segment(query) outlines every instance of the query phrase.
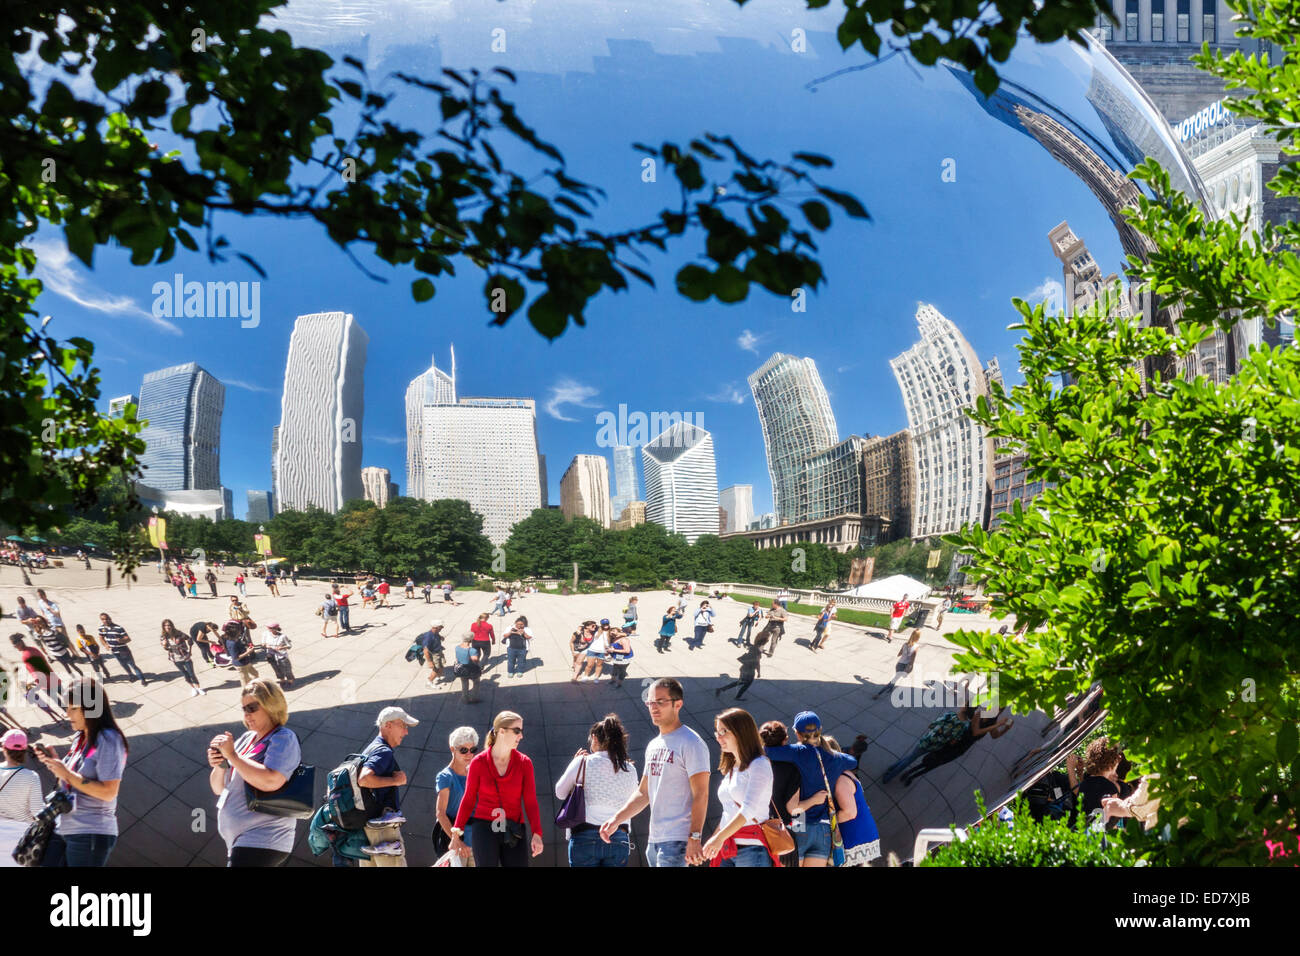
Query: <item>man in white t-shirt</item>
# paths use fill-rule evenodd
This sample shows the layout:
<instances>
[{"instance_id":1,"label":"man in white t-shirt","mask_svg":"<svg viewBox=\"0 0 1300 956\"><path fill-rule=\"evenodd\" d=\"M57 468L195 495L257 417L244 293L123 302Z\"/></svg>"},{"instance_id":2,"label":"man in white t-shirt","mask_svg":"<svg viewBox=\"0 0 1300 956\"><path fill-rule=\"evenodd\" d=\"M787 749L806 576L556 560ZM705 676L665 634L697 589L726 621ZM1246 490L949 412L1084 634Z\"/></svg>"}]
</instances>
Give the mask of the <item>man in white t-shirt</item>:
<instances>
[{"instance_id":1,"label":"man in white t-shirt","mask_svg":"<svg viewBox=\"0 0 1300 956\"><path fill-rule=\"evenodd\" d=\"M650 813L647 859L651 867L678 867L703 862L702 831L707 810L710 767L708 747L698 734L681 723L680 716L684 695L681 684L673 678L660 678L649 686L644 697L652 721L661 733L647 745L643 775L639 786L617 814L602 825L600 831L602 839L608 843L616 829L649 805Z\"/></svg>"}]
</instances>

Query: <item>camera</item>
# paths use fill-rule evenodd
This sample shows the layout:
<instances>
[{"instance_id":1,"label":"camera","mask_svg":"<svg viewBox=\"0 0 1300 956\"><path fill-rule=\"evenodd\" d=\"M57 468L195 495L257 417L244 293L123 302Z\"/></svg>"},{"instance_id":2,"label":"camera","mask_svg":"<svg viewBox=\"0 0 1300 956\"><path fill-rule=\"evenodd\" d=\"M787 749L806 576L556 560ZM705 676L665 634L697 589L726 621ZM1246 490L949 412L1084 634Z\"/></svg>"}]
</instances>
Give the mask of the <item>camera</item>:
<instances>
[{"instance_id":1,"label":"camera","mask_svg":"<svg viewBox=\"0 0 1300 956\"><path fill-rule=\"evenodd\" d=\"M70 812L73 808L73 800L70 794L62 790L55 790L46 796L45 806L34 816L36 821L53 824L58 816Z\"/></svg>"}]
</instances>

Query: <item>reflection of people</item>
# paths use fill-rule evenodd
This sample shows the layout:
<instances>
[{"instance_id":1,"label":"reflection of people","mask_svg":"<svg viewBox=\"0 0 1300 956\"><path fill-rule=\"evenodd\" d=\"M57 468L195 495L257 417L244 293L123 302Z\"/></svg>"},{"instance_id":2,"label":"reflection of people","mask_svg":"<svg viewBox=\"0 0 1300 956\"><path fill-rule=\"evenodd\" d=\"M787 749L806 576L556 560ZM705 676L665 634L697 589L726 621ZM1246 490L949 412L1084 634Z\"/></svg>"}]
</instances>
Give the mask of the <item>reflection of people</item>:
<instances>
[{"instance_id":1,"label":"reflection of people","mask_svg":"<svg viewBox=\"0 0 1300 956\"><path fill-rule=\"evenodd\" d=\"M565 801L581 781L585 796L585 822L571 829L568 848L568 859L571 867L626 867L630 853L630 833L627 823L615 829L608 844L600 838L599 826L619 810L638 788L638 778L634 766L628 757L627 735L619 717L612 713L590 727L588 742L590 752L580 749L556 784L555 793L558 800Z\"/></svg>"},{"instance_id":2,"label":"reflection of people","mask_svg":"<svg viewBox=\"0 0 1300 956\"><path fill-rule=\"evenodd\" d=\"M839 775L833 786L836 805L836 817L845 851L845 861L843 865L847 867L865 867L881 855L879 832L866 800L862 785L855 774L847 771ZM826 737L827 744L838 753L841 749L834 737Z\"/></svg>"},{"instance_id":3,"label":"reflection of people","mask_svg":"<svg viewBox=\"0 0 1300 956\"><path fill-rule=\"evenodd\" d=\"M462 840L466 829L473 829L472 848L476 867L528 867L530 858L539 855L543 849L540 812L536 794L533 764L518 748L523 737L523 717L511 711L502 711L495 718L483 750L469 762L465 792L451 834L451 850L459 852L467 846ZM531 839L525 839L525 822L531 830Z\"/></svg>"},{"instance_id":4,"label":"reflection of people","mask_svg":"<svg viewBox=\"0 0 1300 956\"><path fill-rule=\"evenodd\" d=\"M916 628L912 632L907 642L899 651L894 678L872 696L874 700L893 689L902 677L912 672L919 649L921 634L920 628Z\"/></svg>"},{"instance_id":5,"label":"reflection of people","mask_svg":"<svg viewBox=\"0 0 1300 956\"><path fill-rule=\"evenodd\" d=\"M902 622L910 607L907 594L903 594L901 600L893 604L891 611L889 633L886 640L892 642L892 635L901 628Z\"/></svg>"},{"instance_id":6,"label":"reflection of people","mask_svg":"<svg viewBox=\"0 0 1300 956\"><path fill-rule=\"evenodd\" d=\"M440 856L450 849L450 834L465 791L469 763L478 750L479 736L472 727L462 726L452 731L449 737L451 756L450 763L438 773L435 782L436 795L434 845ZM464 848L458 852L464 866L473 866L472 833L466 832L463 838Z\"/></svg>"},{"instance_id":7,"label":"reflection of people","mask_svg":"<svg viewBox=\"0 0 1300 956\"><path fill-rule=\"evenodd\" d=\"M832 838L827 801L826 782L854 769L858 763L853 757L833 751L821 732L821 720L815 712L807 711L798 714L792 724L799 742L788 746L768 746L764 752L772 761L793 763L798 768L800 784L799 789L791 799L798 812L786 805L792 814L804 813L803 828L795 830L796 847L801 867L825 867L831 854Z\"/></svg>"},{"instance_id":8,"label":"reflection of people","mask_svg":"<svg viewBox=\"0 0 1300 956\"><path fill-rule=\"evenodd\" d=\"M998 739L1011 729L1013 722L1010 718L1003 720L999 712L998 717L986 718L976 718L977 708L965 707L959 711L959 716L966 716L970 721L967 732L957 741L939 750L926 753L920 764L905 771L902 776L904 785L908 785L916 779L934 769L961 757L979 740L986 735L991 739Z\"/></svg>"},{"instance_id":9,"label":"reflection of people","mask_svg":"<svg viewBox=\"0 0 1300 956\"><path fill-rule=\"evenodd\" d=\"M715 832L703 846L702 854L713 866L740 867L771 867L781 865L768 846L761 824L769 818L773 787L772 761L764 754L763 743L752 716L741 708L731 708L715 717L715 736L722 752L719 767L722 780L718 788L718 798L722 808L722 817Z\"/></svg>"},{"instance_id":10,"label":"reflection of people","mask_svg":"<svg viewBox=\"0 0 1300 956\"><path fill-rule=\"evenodd\" d=\"M40 778L36 772L23 766L29 752L27 736L21 729L14 729L7 732L0 741L4 756L4 763L0 770L0 867L11 867L19 865L12 859L12 851L44 804Z\"/></svg>"},{"instance_id":11,"label":"reflection of people","mask_svg":"<svg viewBox=\"0 0 1300 956\"><path fill-rule=\"evenodd\" d=\"M970 730L970 718L961 714L968 714L970 709L963 706L961 712L950 711L933 720L911 751L900 758L886 770L881 779L881 783L887 783L904 770L917 759L932 751L938 751L961 740Z\"/></svg>"}]
</instances>

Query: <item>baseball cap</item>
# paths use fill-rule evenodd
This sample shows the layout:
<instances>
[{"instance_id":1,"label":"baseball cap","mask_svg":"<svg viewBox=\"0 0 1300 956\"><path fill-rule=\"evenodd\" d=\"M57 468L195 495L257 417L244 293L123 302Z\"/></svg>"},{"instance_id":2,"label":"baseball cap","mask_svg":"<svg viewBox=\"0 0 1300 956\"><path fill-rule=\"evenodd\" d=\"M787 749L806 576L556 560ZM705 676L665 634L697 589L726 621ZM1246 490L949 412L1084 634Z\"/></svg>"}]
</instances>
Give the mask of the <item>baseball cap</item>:
<instances>
[{"instance_id":1,"label":"baseball cap","mask_svg":"<svg viewBox=\"0 0 1300 956\"><path fill-rule=\"evenodd\" d=\"M599 623L601 627L609 626L610 622L609 619L601 619Z\"/></svg>"},{"instance_id":2,"label":"baseball cap","mask_svg":"<svg viewBox=\"0 0 1300 956\"><path fill-rule=\"evenodd\" d=\"M281 626L279 622L270 622L265 626L269 629L280 629Z\"/></svg>"},{"instance_id":3,"label":"baseball cap","mask_svg":"<svg viewBox=\"0 0 1300 956\"><path fill-rule=\"evenodd\" d=\"M419 721L407 714L402 708L394 706L390 706L382 709L379 714L376 721L376 726L381 726L386 723L393 720L400 720L408 726L417 726Z\"/></svg>"},{"instance_id":4,"label":"baseball cap","mask_svg":"<svg viewBox=\"0 0 1300 956\"><path fill-rule=\"evenodd\" d=\"M796 732L805 733L816 731L821 729L821 723L820 719L816 713L811 711L805 711L798 714L795 718L793 724L793 728Z\"/></svg>"},{"instance_id":5,"label":"baseball cap","mask_svg":"<svg viewBox=\"0 0 1300 956\"><path fill-rule=\"evenodd\" d=\"M0 738L0 746L7 750L20 751L27 749L28 745L28 739L26 734L21 730L13 729L4 734L3 738Z\"/></svg>"},{"instance_id":6,"label":"baseball cap","mask_svg":"<svg viewBox=\"0 0 1300 956\"><path fill-rule=\"evenodd\" d=\"M443 627L445 622L441 619L435 619L430 622L430 629L436 628Z\"/></svg>"}]
</instances>

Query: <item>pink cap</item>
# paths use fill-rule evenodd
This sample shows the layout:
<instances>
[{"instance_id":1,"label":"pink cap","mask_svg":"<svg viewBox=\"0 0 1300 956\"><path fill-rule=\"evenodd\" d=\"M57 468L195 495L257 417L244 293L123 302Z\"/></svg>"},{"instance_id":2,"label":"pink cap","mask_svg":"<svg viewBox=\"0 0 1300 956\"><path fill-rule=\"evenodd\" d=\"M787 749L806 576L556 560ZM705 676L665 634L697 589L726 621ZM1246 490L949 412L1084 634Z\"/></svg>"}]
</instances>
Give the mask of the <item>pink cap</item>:
<instances>
[{"instance_id":1,"label":"pink cap","mask_svg":"<svg viewBox=\"0 0 1300 956\"><path fill-rule=\"evenodd\" d=\"M279 622L270 622L265 626L269 629L280 629L281 626Z\"/></svg>"},{"instance_id":2,"label":"pink cap","mask_svg":"<svg viewBox=\"0 0 1300 956\"><path fill-rule=\"evenodd\" d=\"M0 738L0 746L7 750L19 751L26 750L28 746L28 737L22 730L14 729L4 734L3 738Z\"/></svg>"}]
</instances>

